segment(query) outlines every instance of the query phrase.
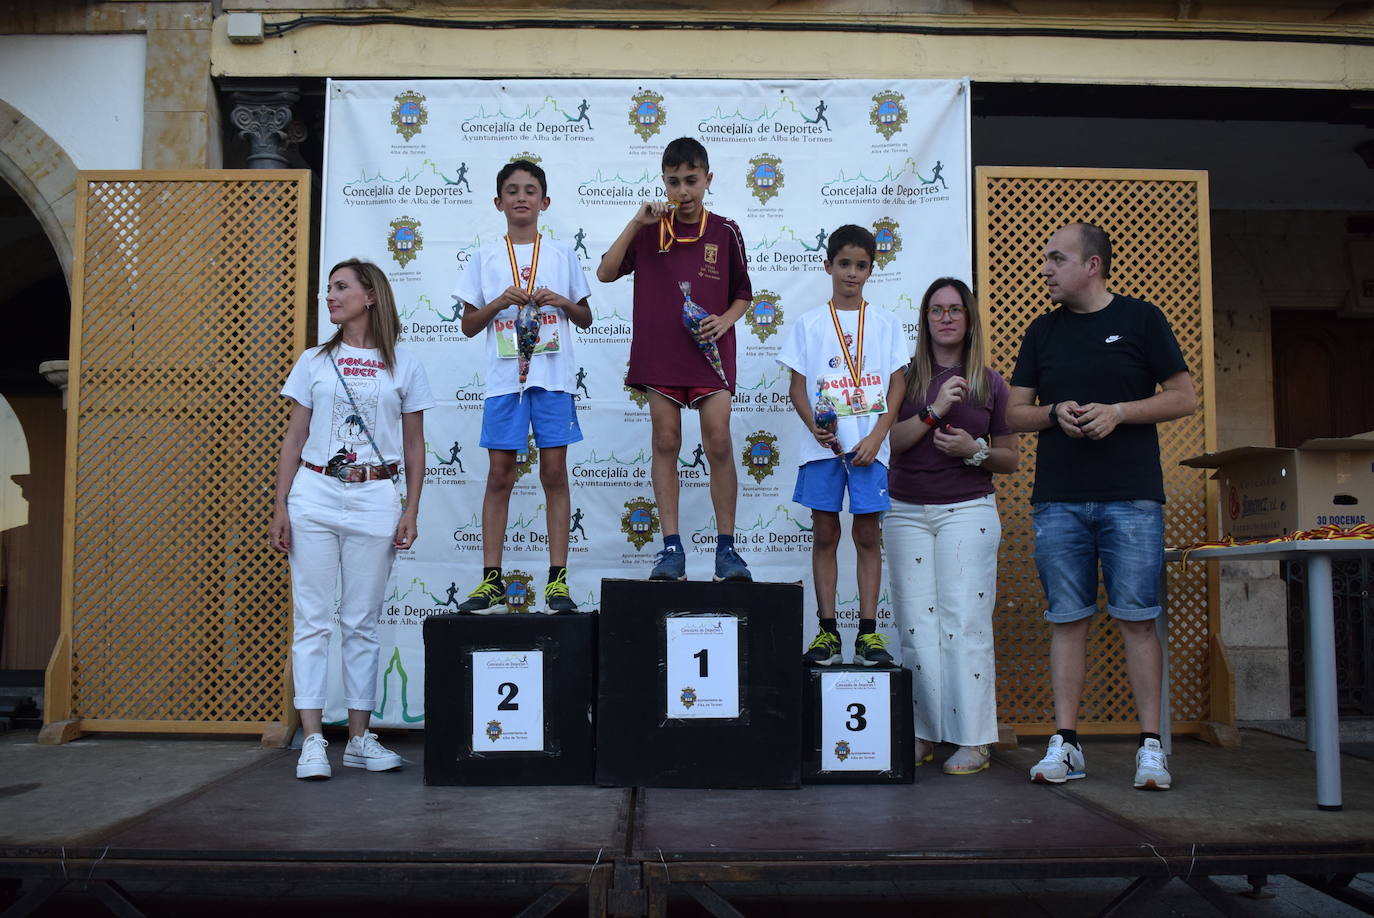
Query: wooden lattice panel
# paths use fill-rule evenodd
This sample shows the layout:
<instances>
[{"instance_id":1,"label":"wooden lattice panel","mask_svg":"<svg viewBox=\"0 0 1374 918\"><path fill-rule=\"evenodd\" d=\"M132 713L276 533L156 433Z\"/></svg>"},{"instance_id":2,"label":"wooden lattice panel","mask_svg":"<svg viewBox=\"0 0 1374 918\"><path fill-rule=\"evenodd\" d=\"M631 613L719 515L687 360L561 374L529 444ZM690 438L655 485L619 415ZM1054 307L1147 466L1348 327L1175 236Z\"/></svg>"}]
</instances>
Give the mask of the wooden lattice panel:
<instances>
[{"instance_id":1,"label":"wooden lattice panel","mask_svg":"<svg viewBox=\"0 0 1374 918\"><path fill-rule=\"evenodd\" d=\"M289 591L285 560L266 545L276 458L288 411L279 387L304 341L309 219L308 172L207 171L190 173L84 173L79 187L77 275L73 299L63 631L49 681L60 693L62 669L69 679L66 717L86 730L259 731L286 718L285 676L289 645Z\"/></svg>"},{"instance_id":2,"label":"wooden lattice panel","mask_svg":"<svg viewBox=\"0 0 1374 918\"><path fill-rule=\"evenodd\" d=\"M1109 289L1153 302L1163 310L1175 332L1205 409L1210 409L1212 380L1210 262L1206 174L1200 172L984 168L978 169L978 278L993 366L1009 380L1028 323L1051 308L1040 273L1045 243L1054 230L1075 219L1094 223L1106 230L1114 242ZM1034 477L1036 434L1021 437L1022 461L1017 474L997 477L1003 527L996 629L999 719L1026 734L1053 732L1053 702L1048 661L1051 626L1041 617L1046 604L1034 563L1029 498ZM1211 716L1210 649L1216 622L1209 608L1208 565L1191 563L1185 572L1177 565L1167 566L1172 714L1176 731L1193 732ZM1158 426L1166 496L1166 545L1183 545L1207 537L1207 490L1203 473L1178 466L1179 460L1211 448L1213 424L1209 410ZM1119 634L1102 613L1093 626L1080 728L1086 732L1117 732L1137 729Z\"/></svg>"}]
</instances>

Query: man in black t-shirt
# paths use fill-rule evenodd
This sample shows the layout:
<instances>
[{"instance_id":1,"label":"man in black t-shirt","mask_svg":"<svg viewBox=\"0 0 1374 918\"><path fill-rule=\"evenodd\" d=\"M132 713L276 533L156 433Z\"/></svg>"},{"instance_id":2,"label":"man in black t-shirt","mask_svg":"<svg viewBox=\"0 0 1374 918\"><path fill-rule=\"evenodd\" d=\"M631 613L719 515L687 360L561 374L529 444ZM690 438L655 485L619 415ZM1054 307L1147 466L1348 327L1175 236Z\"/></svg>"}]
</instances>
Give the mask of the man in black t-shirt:
<instances>
[{"instance_id":1,"label":"man in black t-shirt","mask_svg":"<svg viewBox=\"0 0 1374 918\"><path fill-rule=\"evenodd\" d=\"M1032 509L1036 536L1035 559L1048 604L1045 618L1052 623L1051 672L1058 732L1029 776L1035 782L1058 783L1086 776L1076 728L1086 669L1086 645L1097 596L1099 562L1108 599L1108 612L1118 623L1141 730L1134 787L1164 791L1172 785L1160 739L1161 649L1154 623L1160 612L1158 589L1163 560L1163 484L1156 424L1192 414L1197 404L1193 384L1176 339L1160 309L1146 302L1112 293L1107 287L1112 248L1107 234L1093 224L1073 223L1053 233L1046 247L1043 275L1056 309L1034 320L1026 332L1011 381L1007 420L1014 430L1039 432Z\"/></svg>"}]
</instances>

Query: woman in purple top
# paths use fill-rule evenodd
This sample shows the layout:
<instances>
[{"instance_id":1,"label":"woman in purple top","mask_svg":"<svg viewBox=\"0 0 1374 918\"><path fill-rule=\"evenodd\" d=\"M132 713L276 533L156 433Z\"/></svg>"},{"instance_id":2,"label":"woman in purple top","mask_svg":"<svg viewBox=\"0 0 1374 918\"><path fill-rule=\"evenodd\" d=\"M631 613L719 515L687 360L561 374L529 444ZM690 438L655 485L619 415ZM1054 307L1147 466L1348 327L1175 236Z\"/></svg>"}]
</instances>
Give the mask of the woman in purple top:
<instances>
[{"instance_id":1,"label":"woman in purple top","mask_svg":"<svg viewBox=\"0 0 1374 918\"><path fill-rule=\"evenodd\" d=\"M951 277L934 280L921 300L918 344L907 371L907 394L891 433L892 462L888 479L892 508L884 517L883 534L904 665L911 668L917 765L933 760L934 744L947 741L960 747L943 765L945 774L973 774L988 768L990 746L997 738L992 622L1000 532L992 474L1014 472L1019 461L1017 439L1005 421L1008 385L986 362L976 302L967 284Z\"/></svg>"}]
</instances>

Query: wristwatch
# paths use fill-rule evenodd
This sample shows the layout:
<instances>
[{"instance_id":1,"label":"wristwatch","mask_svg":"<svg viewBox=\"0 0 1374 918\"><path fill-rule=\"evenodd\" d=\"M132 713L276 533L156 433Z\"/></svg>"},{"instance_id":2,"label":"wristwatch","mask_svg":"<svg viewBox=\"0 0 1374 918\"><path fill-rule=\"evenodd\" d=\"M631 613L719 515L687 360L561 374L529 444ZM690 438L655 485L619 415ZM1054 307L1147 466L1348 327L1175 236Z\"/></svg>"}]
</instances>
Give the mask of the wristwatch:
<instances>
[{"instance_id":1,"label":"wristwatch","mask_svg":"<svg viewBox=\"0 0 1374 918\"><path fill-rule=\"evenodd\" d=\"M963 459L965 465L972 466L981 466L986 459L990 456L990 449L988 441L983 438L978 438L974 441L978 448L975 453L970 457Z\"/></svg>"},{"instance_id":2,"label":"wristwatch","mask_svg":"<svg viewBox=\"0 0 1374 918\"><path fill-rule=\"evenodd\" d=\"M941 419L938 414L934 411L933 405L928 405L919 412L918 416L921 421L932 428L936 427Z\"/></svg>"},{"instance_id":3,"label":"wristwatch","mask_svg":"<svg viewBox=\"0 0 1374 918\"><path fill-rule=\"evenodd\" d=\"M1049 411L1049 419L1051 426L1055 426L1058 424L1057 411L1058 402L1051 404Z\"/></svg>"}]
</instances>

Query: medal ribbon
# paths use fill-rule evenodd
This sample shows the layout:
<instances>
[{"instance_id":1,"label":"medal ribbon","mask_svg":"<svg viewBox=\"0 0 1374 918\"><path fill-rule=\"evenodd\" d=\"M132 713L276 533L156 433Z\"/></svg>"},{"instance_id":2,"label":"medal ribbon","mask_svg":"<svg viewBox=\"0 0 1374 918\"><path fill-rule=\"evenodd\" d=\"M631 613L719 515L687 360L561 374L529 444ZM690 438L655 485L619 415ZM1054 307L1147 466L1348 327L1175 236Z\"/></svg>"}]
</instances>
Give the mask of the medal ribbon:
<instances>
[{"instance_id":1,"label":"medal ribbon","mask_svg":"<svg viewBox=\"0 0 1374 918\"><path fill-rule=\"evenodd\" d=\"M690 243L700 240L706 232L709 213L703 206L700 229L697 235L689 238L678 237L675 232L674 227L676 210L660 218L659 225L659 253L666 253L674 242Z\"/></svg>"},{"instance_id":2,"label":"medal ribbon","mask_svg":"<svg viewBox=\"0 0 1374 918\"><path fill-rule=\"evenodd\" d=\"M861 299L859 309L857 340L857 353L855 357L851 357L850 351L844 339L844 334L832 299L828 304L836 333L845 361L855 387L860 388L860 376L856 366L861 370L863 365L863 349L866 301Z\"/></svg>"},{"instance_id":3,"label":"medal ribbon","mask_svg":"<svg viewBox=\"0 0 1374 918\"><path fill-rule=\"evenodd\" d=\"M1295 541L1330 540L1374 540L1374 523L1360 523L1345 529L1332 523L1309 530L1295 531L1280 537L1238 540L1231 536L1215 541L1199 541L1179 549L1185 572L1189 554L1196 550L1237 546L1268 544Z\"/></svg>"},{"instance_id":4,"label":"medal ribbon","mask_svg":"<svg viewBox=\"0 0 1374 918\"><path fill-rule=\"evenodd\" d=\"M527 284L522 283L514 248L508 235L504 237L513 278L513 286L524 286L527 296L531 297L535 286L537 275L537 267L540 255L541 235L537 233L533 245L533 249L529 280Z\"/></svg>"}]
</instances>

